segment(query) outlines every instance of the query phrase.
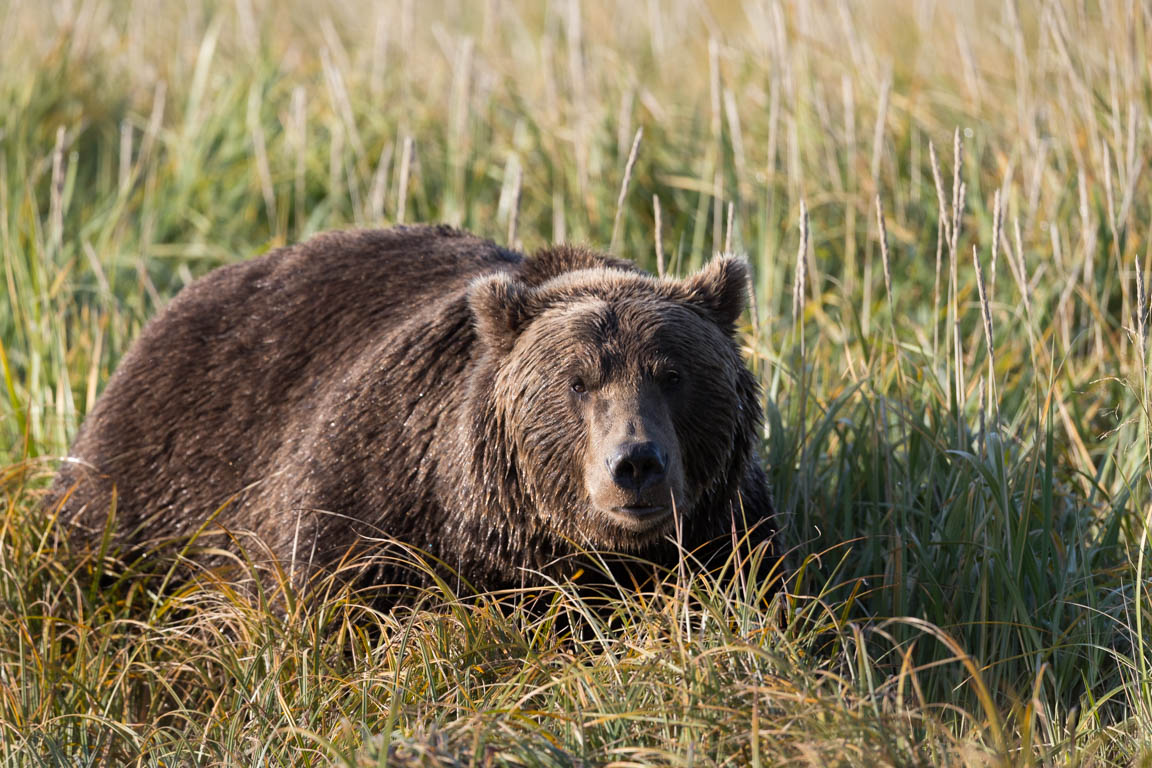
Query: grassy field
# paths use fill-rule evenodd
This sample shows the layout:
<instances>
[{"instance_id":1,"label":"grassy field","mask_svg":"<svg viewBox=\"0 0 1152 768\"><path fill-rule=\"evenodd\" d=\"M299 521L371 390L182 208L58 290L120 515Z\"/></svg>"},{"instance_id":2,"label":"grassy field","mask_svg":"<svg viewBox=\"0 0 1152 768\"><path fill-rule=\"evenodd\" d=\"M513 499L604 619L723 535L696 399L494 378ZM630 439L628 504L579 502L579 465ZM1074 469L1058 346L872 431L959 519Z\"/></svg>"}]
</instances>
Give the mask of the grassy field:
<instances>
[{"instance_id":1,"label":"grassy field","mask_svg":"<svg viewBox=\"0 0 1152 768\"><path fill-rule=\"evenodd\" d=\"M1152 7L1147 0L776 2L685 0L399 0L395 2L0 0L0 490L0 757L9 765L998 765L1152 765L1152 602L1147 588L1152 477L1146 286L1152 216ZM520 611L515 595L460 600L446 589L385 615L342 593L304 606L275 582L254 597L211 578L159 594L130 566L64 550L36 500L111 371L144 322L196 275L330 228L400 223L442 220L529 250L556 239L586 242L682 274L724 249L748 255L758 296L744 326L744 349L766 392L763 454L777 494L783 561L751 585L725 574L625 597L594 614L568 586L557 585L545 614ZM559 630L575 617L592 628L576 639Z\"/></svg>"}]
</instances>

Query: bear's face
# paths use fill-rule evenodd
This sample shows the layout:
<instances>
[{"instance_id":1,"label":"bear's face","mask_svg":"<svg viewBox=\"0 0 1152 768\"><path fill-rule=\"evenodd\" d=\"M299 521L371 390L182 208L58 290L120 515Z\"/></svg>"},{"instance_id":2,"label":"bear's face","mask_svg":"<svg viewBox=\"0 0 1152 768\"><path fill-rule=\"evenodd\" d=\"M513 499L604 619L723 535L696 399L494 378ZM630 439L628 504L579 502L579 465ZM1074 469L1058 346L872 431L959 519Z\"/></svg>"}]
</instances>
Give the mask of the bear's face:
<instances>
[{"instance_id":1,"label":"bear's face","mask_svg":"<svg viewBox=\"0 0 1152 768\"><path fill-rule=\"evenodd\" d=\"M745 458L733 455L747 440L749 397L756 390L732 340L732 327L744 306L746 274L740 261L721 258L692 278L680 282L606 269L573 271L531 289L504 276L480 278L469 293L479 336L496 360L491 383L491 404L521 489L541 524L557 535L599 548L639 549L674 532L675 518L690 519L707 493L729 483L734 464Z\"/></svg>"}]
</instances>

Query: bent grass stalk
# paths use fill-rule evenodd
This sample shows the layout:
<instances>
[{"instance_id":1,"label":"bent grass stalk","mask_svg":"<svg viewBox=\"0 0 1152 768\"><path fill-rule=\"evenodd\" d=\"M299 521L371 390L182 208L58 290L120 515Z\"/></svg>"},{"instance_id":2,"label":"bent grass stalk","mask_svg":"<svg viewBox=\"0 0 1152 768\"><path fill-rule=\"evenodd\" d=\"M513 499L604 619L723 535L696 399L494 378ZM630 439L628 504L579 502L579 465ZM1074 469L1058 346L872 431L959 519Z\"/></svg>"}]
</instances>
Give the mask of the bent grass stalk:
<instances>
[{"instance_id":1,"label":"bent grass stalk","mask_svg":"<svg viewBox=\"0 0 1152 768\"><path fill-rule=\"evenodd\" d=\"M621 222L629 185L643 134L643 127L637 129L627 160L616 205L609 248L610 252L616 253L620 235Z\"/></svg>"},{"instance_id":2,"label":"bent grass stalk","mask_svg":"<svg viewBox=\"0 0 1152 768\"><path fill-rule=\"evenodd\" d=\"M995 403L995 378L994 347L991 310L985 286L982 267L980 262L977 248L973 244L973 264L979 296L988 361L988 391L989 403Z\"/></svg>"}]
</instances>

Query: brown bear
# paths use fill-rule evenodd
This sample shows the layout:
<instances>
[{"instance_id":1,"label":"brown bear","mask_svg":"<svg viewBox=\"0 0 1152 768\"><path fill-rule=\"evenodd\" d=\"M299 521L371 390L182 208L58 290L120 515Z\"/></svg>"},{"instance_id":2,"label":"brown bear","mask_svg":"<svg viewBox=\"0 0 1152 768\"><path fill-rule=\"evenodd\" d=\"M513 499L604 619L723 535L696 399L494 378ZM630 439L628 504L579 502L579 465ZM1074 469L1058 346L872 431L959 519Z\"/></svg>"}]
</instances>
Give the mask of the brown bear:
<instances>
[{"instance_id":1,"label":"brown bear","mask_svg":"<svg viewBox=\"0 0 1152 768\"><path fill-rule=\"evenodd\" d=\"M744 364L733 335L746 301L747 269L737 258L718 258L688 279L656 279L627 262L578 247L553 247L527 257L449 227L400 227L382 231L334 232L213 272L187 287L143 330L89 415L49 494L50 505L82 532L98 537L114 505L113 536L127 547L213 529L232 532L211 542L234 552L249 532L264 542L260 547L301 578L331 570L352 550L382 551L393 538L426 553L478 589L497 588L562 575L566 556L583 549L631 553L658 563L673 564L678 552L755 529L754 539L766 537L771 509L767 478L755 455L760 414L758 384ZM420 577L384 557L371 576L381 583L411 583Z\"/></svg>"}]
</instances>

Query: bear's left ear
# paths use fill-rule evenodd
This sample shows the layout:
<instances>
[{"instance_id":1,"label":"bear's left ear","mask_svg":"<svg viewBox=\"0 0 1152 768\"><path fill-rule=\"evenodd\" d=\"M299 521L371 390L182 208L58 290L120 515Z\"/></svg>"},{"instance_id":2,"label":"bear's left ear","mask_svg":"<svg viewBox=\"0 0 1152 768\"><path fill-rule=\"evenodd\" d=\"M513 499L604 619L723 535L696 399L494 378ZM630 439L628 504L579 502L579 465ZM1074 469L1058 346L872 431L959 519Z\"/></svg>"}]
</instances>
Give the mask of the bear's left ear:
<instances>
[{"instance_id":1,"label":"bear's left ear","mask_svg":"<svg viewBox=\"0 0 1152 768\"><path fill-rule=\"evenodd\" d=\"M727 332L732 334L736 323L745 308L748 298L748 269L744 260L733 256L717 256L700 271L684 280L682 284L685 293L683 300L701 310Z\"/></svg>"},{"instance_id":2,"label":"bear's left ear","mask_svg":"<svg viewBox=\"0 0 1152 768\"><path fill-rule=\"evenodd\" d=\"M532 289L503 272L475 278L468 288L467 299L479 338L494 349L503 352L510 351L517 338L533 315Z\"/></svg>"}]
</instances>

